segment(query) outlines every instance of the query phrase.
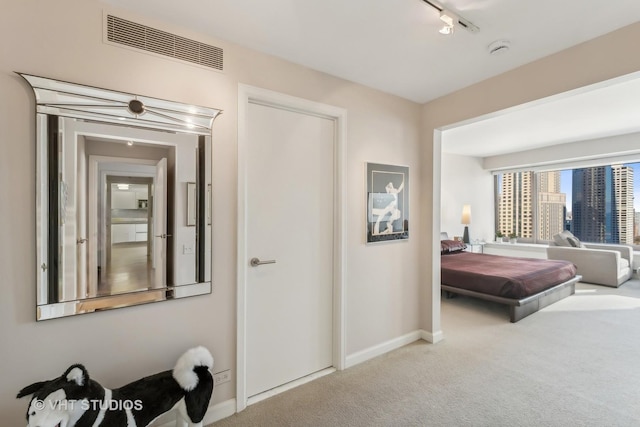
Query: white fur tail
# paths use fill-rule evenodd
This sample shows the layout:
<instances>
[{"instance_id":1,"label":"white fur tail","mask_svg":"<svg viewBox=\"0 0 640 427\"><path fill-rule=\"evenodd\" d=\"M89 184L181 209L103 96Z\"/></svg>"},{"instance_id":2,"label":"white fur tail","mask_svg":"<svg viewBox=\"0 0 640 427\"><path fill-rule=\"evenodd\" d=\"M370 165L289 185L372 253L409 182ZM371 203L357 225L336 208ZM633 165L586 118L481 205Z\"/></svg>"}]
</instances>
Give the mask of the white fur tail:
<instances>
[{"instance_id":1,"label":"white fur tail","mask_svg":"<svg viewBox=\"0 0 640 427\"><path fill-rule=\"evenodd\" d=\"M213 367L214 361L212 355L205 347L200 346L191 349L184 353L178 360L173 370L173 377L185 391L190 391L196 388L200 379L195 371L194 373L194 368L201 366L206 366L210 371Z\"/></svg>"}]
</instances>

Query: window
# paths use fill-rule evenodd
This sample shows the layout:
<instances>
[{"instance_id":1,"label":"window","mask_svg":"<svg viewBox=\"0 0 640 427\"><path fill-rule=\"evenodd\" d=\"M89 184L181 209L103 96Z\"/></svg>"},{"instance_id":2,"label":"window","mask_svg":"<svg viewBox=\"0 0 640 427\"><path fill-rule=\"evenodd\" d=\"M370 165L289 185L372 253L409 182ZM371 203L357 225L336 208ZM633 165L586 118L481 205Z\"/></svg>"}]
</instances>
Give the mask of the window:
<instances>
[{"instance_id":1,"label":"window","mask_svg":"<svg viewBox=\"0 0 640 427\"><path fill-rule=\"evenodd\" d=\"M640 162L540 172L529 171L498 174L495 181L497 198L496 207L496 231L506 236L516 235L520 241L535 242L543 242L552 240L553 236L563 230L568 229L581 240L586 242L640 244L640 194L636 199L635 192L640 193Z\"/></svg>"}]
</instances>

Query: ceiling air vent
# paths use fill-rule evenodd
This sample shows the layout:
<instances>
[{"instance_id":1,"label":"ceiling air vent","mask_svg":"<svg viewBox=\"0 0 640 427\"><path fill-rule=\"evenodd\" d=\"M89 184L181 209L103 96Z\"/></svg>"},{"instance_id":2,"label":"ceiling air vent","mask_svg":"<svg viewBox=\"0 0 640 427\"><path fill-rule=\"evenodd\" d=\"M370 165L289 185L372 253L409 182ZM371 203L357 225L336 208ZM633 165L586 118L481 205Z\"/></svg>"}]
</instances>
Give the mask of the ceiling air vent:
<instances>
[{"instance_id":1,"label":"ceiling air vent","mask_svg":"<svg viewBox=\"0 0 640 427\"><path fill-rule=\"evenodd\" d=\"M223 70L223 49L143 25L107 14L107 41L124 45L208 67L221 71Z\"/></svg>"}]
</instances>

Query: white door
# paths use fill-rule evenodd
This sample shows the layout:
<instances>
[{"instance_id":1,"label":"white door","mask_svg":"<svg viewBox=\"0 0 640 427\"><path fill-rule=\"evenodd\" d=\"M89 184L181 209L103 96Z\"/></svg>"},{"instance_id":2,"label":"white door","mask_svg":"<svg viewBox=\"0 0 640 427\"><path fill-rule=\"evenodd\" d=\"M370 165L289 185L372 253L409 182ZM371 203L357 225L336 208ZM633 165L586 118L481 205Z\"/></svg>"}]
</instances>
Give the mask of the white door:
<instances>
[{"instance_id":1,"label":"white door","mask_svg":"<svg viewBox=\"0 0 640 427\"><path fill-rule=\"evenodd\" d=\"M156 164L156 174L154 178L153 205L153 219L152 224L153 230L149 235L153 237L152 254L152 266L154 273L153 287L162 287L166 286L166 262L167 234L166 202L167 194L167 159L163 158Z\"/></svg>"},{"instance_id":2,"label":"white door","mask_svg":"<svg viewBox=\"0 0 640 427\"><path fill-rule=\"evenodd\" d=\"M246 390L249 397L332 366L333 255L334 241L334 175L335 125L333 120L263 105L249 103L247 119L246 206ZM276 261L251 267L250 258L256 258L263 262Z\"/></svg>"},{"instance_id":3,"label":"white door","mask_svg":"<svg viewBox=\"0 0 640 427\"><path fill-rule=\"evenodd\" d=\"M86 256L84 241L86 235L81 234L85 229L78 229L83 226L84 219L79 217L81 202L85 202L81 192L85 188L81 187L82 175L77 172L82 171L82 156L78 154L78 150L84 152L84 146L79 140L75 131L75 122L71 119L63 118L61 129L63 134L59 176L60 186L59 214L61 218L60 253L60 264L63 268L59 291L58 301L70 301L84 296L79 294L78 278L81 285L85 284L82 280L82 271L85 267L83 263Z\"/></svg>"}]
</instances>

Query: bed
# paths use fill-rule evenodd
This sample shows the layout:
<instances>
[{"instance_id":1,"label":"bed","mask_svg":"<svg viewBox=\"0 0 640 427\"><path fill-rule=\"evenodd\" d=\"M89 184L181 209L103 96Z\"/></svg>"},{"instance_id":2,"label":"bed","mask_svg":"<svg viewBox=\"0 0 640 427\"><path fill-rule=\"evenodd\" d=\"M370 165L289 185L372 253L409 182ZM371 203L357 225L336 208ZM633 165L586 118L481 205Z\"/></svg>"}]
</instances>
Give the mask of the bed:
<instances>
[{"instance_id":1,"label":"bed","mask_svg":"<svg viewBox=\"0 0 640 427\"><path fill-rule=\"evenodd\" d=\"M448 298L457 295L465 295L504 304L509 306L511 322L515 322L543 308L575 293L575 285L581 278L576 272L575 265L567 261L512 257L466 252L462 243L448 240L441 240L441 288Z\"/></svg>"}]
</instances>

